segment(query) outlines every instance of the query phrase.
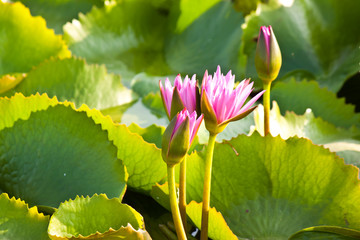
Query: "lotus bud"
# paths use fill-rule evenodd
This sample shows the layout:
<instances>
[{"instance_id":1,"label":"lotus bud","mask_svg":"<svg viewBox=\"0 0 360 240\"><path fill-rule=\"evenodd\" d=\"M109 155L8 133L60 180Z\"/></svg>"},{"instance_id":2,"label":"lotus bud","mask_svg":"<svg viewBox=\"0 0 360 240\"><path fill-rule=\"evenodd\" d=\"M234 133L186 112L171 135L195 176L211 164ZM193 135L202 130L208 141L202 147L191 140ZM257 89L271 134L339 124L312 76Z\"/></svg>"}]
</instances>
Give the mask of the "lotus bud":
<instances>
[{"instance_id":1,"label":"lotus bud","mask_svg":"<svg viewBox=\"0 0 360 240\"><path fill-rule=\"evenodd\" d=\"M278 43L274 34L271 26L268 27L262 26L259 33L255 57L255 66L259 77L262 81L267 83L271 82L276 79L279 73L282 63L282 58L280 49Z\"/></svg>"},{"instance_id":2,"label":"lotus bud","mask_svg":"<svg viewBox=\"0 0 360 240\"><path fill-rule=\"evenodd\" d=\"M184 109L174 117L169 124L165 131L163 135L162 144L162 156L164 161L169 165L175 165L181 162L187 153L190 146L196 135L202 121L204 115L201 115L198 119L195 111L191 114L185 109Z\"/></svg>"}]
</instances>

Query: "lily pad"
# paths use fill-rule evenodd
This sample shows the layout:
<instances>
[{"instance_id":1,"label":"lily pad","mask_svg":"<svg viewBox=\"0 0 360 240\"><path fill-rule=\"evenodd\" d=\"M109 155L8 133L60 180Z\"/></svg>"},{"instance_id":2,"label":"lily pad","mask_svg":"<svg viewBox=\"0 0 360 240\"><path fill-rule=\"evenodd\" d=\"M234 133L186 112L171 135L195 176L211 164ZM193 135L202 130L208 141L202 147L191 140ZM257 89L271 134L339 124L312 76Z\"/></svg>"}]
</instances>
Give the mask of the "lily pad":
<instances>
[{"instance_id":1,"label":"lily pad","mask_svg":"<svg viewBox=\"0 0 360 240\"><path fill-rule=\"evenodd\" d=\"M92 6L96 6L99 7L103 6L104 2L103 0L82 0L78 1L60 0L55 1L37 0L21 0L22 3L28 7L33 15L40 15L45 18L48 27L54 29L57 34L62 34L62 28L65 23L70 21L75 18L77 18L79 13L85 13L91 10Z\"/></svg>"},{"instance_id":2,"label":"lily pad","mask_svg":"<svg viewBox=\"0 0 360 240\"><path fill-rule=\"evenodd\" d=\"M220 64L225 72L231 69L235 71L238 60L238 52L240 47L242 31L241 25L244 21L243 14L235 11L233 5L230 1L220 1L202 14L197 18L180 34L173 34L166 40L166 60L173 72L191 74L197 74L200 80L207 68L210 73L216 71L216 67ZM179 22L182 18L193 19L193 15L190 14L190 9L180 16ZM202 8L208 8L215 1L208 1ZM197 1L183 1L190 2L186 5L195 5Z\"/></svg>"},{"instance_id":3,"label":"lily pad","mask_svg":"<svg viewBox=\"0 0 360 240\"><path fill-rule=\"evenodd\" d=\"M200 0L198 1L179 1L179 14L178 18L176 22L176 33L180 33L190 25L199 17L205 12L215 5L221 1L222 0Z\"/></svg>"},{"instance_id":4,"label":"lily pad","mask_svg":"<svg viewBox=\"0 0 360 240\"><path fill-rule=\"evenodd\" d=\"M152 74L165 74L168 70L164 60L163 51L164 38L166 27L166 15L160 11L147 1L123 1L116 4L109 4L100 9L94 7L87 15L80 14L79 19L65 25L64 28L64 38L67 42L73 54L84 58L90 63L98 63L105 64L110 72L120 73L123 79L130 81L138 72L146 72Z\"/></svg>"},{"instance_id":5,"label":"lily pad","mask_svg":"<svg viewBox=\"0 0 360 240\"><path fill-rule=\"evenodd\" d=\"M30 71L33 65L37 65L44 60L53 57L65 58L70 56L70 53L61 36L54 35L54 31L46 28L46 24L44 19L40 17L35 17L31 16L29 9L20 3L6 3L0 2L0 29L1 27L0 42L1 49L0 54L0 75L12 73L22 73Z\"/></svg>"},{"instance_id":6,"label":"lily pad","mask_svg":"<svg viewBox=\"0 0 360 240\"><path fill-rule=\"evenodd\" d=\"M359 231L352 229L338 227L332 226L315 226L317 227L312 227L304 229L296 233L289 238L289 240L304 239L329 239L346 240L350 240L359 239L360 237L360 231Z\"/></svg>"},{"instance_id":7,"label":"lily pad","mask_svg":"<svg viewBox=\"0 0 360 240\"><path fill-rule=\"evenodd\" d=\"M49 221L49 217L42 214L38 212L36 207L28 208L28 205L23 201L19 199L11 198L5 193L0 194L0 239L33 239L48 240L47 230Z\"/></svg>"},{"instance_id":8,"label":"lily pad","mask_svg":"<svg viewBox=\"0 0 360 240\"><path fill-rule=\"evenodd\" d=\"M353 127L349 129L337 127L332 124L325 121L320 118L316 118L310 109L307 110L304 115L297 115L292 112L286 112L285 117L281 116L279 107L275 101L273 101L273 107L270 113L270 132L273 136L280 135L283 139L287 139L293 136L304 137L309 139L316 144L322 145L326 148L329 148L331 151L336 152L342 156L342 152L346 152L344 158L346 162L359 166L360 162L358 157L360 154L360 129ZM255 119L255 126L254 130L256 130L263 135L264 116L263 115L263 106L261 105L254 111Z\"/></svg>"},{"instance_id":9,"label":"lily pad","mask_svg":"<svg viewBox=\"0 0 360 240\"><path fill-rule=\"evenodd\" d=\"M76 110L74 106L68 102L62 103L58 102L54 99L49 99L46 95L25 97L19 94L10 99L0 98L1 105L7 105L5 119L8 123L0 132L0 160L2 167L0 173L0 187L2 191L25 200L31 205L41 205L57 207L60 202L80 194L87 195L97 193L106 193L112 197L122 197L126 187L127 174L124 166L117 156L117 149L108 138L108 133L101 128L86 112L91 110L84 105L81 110ZM27 106L21 102L26 102L34 108L27 112L26 118L21 110Z\"/></svg>"},{"instance_id":10,"label":"lily pad","mask_svg":"<svg viewBox=\"0 0 360 240\"><path fill-rule=\"evenodd\" d=\"M120 105L127 104L137 99L137 95L122 85L120 76L112 74L108 74L104 65L90 65L86 64L85 60L77 58L69 58L67 59L52 59L44 62L29 72L23 81L12 90L6 93L6 96L11 96L16 92L20 92L27 96L37 93L46 93L50 97L56 96L61 101L67 100L73 102L78 106L86 104L91 108L104 109L114 107Z\"/></svg>"},{"instance_id":11,"label":"lily pad","mask_svg":"<svg viewBox=\"0 0 360 240\"><path fill-rule=\"evenodd\" d=\"M231 140L215 144L213 172L212 177L211 205L220 211L233 233L238 237L253 239L267 238L278 239L287 239L296 232L307 227L319 225L330 225L351 228L359 231L360 193L358 174L358 169L350 165L345 165L342 159L322 147L314 145L311 141L295 137L285 141L279 137L262 137L255 132L251 137L241 135ZM188 193L188 200L201 201L202 195L203 169L203 154L192 154L188 159L187 173Z\"/></svg>"},{"instance_id":12,"label":"lily pad","mask_svg":"<svg viewBox=\"0 0 360 240\"><path fill-rule=\"evenodd\" d=\"M13 88L21 82L25 76L25 74L17 74L15 75L5 75L0 78L0 94L4 93Z\"/></svg>"},{"instance_id":13,"label":"lily pad","mask_svg":"<svg viewBox=\"0 0 360 240\"><path fill-rule=\"evenodd\" d=\"M144 141L143 137L136 133L131 132L127 126L123 124L114 124L110 117L105 117L97 110L94 109L86 113L92 117L96 123L101 124L102 129L107 130L109 139L112 141L117 148L117 157L122 160L126 167L129 177L127 182L128 186L137 191L145 193L149 193L153 185L163 179L166 175L166 165L162 159L161 154L161 150L155 146L155 144ZM140 133L141 129L135 130Z\"/></svg>"},{"instance_id":14,"label":"lily pad","mask_svg":"<svg viewBox=\"0 0 360 240\"><path fill-rule=\"evenodd\" d=\"M314 81L307 81L297 82L293 79L288 82L278 82L271 91L271 99L277 102L283 114L287 111L294 111L297 115L304 114L307 108L310 108L316 117L321 117L322 119L339 127L349 128L354 125L360 127L360 114L355 112L355 106L345 103L345 98L337 98L335 94L324 88L319 87L318 83Z\"/></svg>"},{"instance_id":15,"label":"lily pad","mask_svg":"<svg viewBox=\"0 0 360 240\"><path fill-rule=\"evenodd\" d=\"M291 7L281 7L275 10L263 11L250 17L244 30L243 39L242 53L247 55L247 59L241 63L246 66L246 76L254 79L258 79L254 64L254 59L256 44L256 39L261 25L272 25L282 53L283 61L279 76L280 77L295 70L303 70L311 75L322 87L326 87L333 92L337 92L348 78L356 73L359 69L360 54L358 54L360 37L357 30L360 19L358 12L360 5L360 1L346 0L342 1L332 0L320 0L314 1L296 0Z\"/></svg>"},{"instance_id":16,"label":"lily pad","mask_svg":"<svg viewBox=\"0 0 360 240\"><path fill-rule=\"evenodd\" d=\"M139 134L145 141L149 143L153 143L159 148L161 148L162 142L162 136L165 130L165 127L158 126L156 125L152 125L146 128L142 128L137 125L133 123L128 127L131 132Z\"/></svg>"},{"instance_id":17,"label":"lily pad","mask_svg":"<svg viewBox=\"0 0 360 240\"><path fill-rule=\"evenodd\" d=\"M233 233L225 221L220 212L216 211L216 209L214 208L210 208L209 213L209 225L212 226L209 230L209 235L213 239L221 239L234 240L238 240L238 239ZM197 203L193 201L187 205L186 213L187 212L193 222L198 226L201 226L201 214L199 214L199 212L201 213L202 207L202 203Z\"/></svg>"},{"instance_id":18,"label":"lily pad","mask_svg":"<svg viewBox=\"0 0 360 240\"><path fill-rule=\"evenodd\" d=\"M147 240L151 239L148 233L146 232L142 216L127 204L122 204L119 198L108 199L105 194L95 195L91 197L80 197L78 196L73 200L66 201L60 205L58 210L53 215L50 220L48 232L51 239L97 239L101 238L108 239L113 239L117 238L133 240Z\"/></svg>"}]
</instances>

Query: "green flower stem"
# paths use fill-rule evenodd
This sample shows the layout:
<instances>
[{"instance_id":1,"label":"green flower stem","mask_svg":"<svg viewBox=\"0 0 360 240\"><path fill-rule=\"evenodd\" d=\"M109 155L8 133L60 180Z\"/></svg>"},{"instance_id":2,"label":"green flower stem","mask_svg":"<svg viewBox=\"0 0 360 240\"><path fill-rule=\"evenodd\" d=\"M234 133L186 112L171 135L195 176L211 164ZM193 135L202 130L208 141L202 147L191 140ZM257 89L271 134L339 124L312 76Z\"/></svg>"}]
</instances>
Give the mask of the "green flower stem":
<instances>
[{"instance_id":1,"label":"green flower stem","mask_svg":"<svg viewBox=\"0 0 360 240\"><path fill-rule=\"evenodd\" d=\"M180 164L180 170L179 189L179 205L180 213L181 217L185 232L187 232L187 228L186 230L187 224L186 204L186 157L187 159L186 154L183 160Z\"/></svg>"},{"instance_id":2,"label":"green flower stem","mask_svg":"<svg viewBox=\"0 0 360 240\"><path fill-rule=\"evenodd\" d=\"M182 222L179 209L177 202L176 192L175 179L175 165L168 165L167 169L168 175L168 181L169 193L171 210L174 223L177 235L179 240L187 240L186 235Z\"/></svg>"},{"instance_id":3,"label":"green flower stem","mask_svg":"<svg viewBox=\"0 0 360 240\"><path fill-rule=\"evenodd\" d=\"M264 135L265 135L269 134L270 130L270 94L271 82L264 82L263 86L264 90L266 90L263 96L264 114Z\"/></svg>"},{"instance_id":4,"label":"green flower stem","mask_svg":"<svg viewBox=\"0 0 360 240\"><path fill-rule=\"evenodd\" d=\"M203 197L202 214L201 227L201 231L200 240L204 240L208 239L208 223L210 204L210 198L211 180L212 164L214 147L215 143L216 135L218 134L210 134L208 142L208 144L205 162L205 171L204 180Z\"/></svg>"}]
</instances>

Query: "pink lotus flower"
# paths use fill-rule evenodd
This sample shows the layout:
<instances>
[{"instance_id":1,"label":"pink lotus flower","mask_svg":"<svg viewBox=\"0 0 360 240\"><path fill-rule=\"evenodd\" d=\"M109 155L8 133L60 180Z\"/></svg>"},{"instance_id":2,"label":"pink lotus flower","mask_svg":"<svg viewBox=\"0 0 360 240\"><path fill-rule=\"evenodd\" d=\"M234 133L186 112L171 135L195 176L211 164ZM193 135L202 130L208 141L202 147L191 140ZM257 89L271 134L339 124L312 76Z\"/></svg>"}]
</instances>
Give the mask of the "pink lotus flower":
<instances>
[{"instance_id":1,"label":"pink lotus flower","mask_svg":"<svg viewBox=\"0 0 360 240\"><path fill-rule=\"evenodd\" d=\"M174 84L174 88L171 84L168 78L166 78L165 83L165 89L163 86L161 81L159 81L159 85L163 102L167 115L170 120L180 111L185 108L191 113L195 111L199 112L200 107L199 105L200 99L199 90L197 86L196 75L193 75L191 79L186 75L183 83L180 74L175 78Z\"/></svg>"},{"instance_id":2,"label":"pink lotus flower","mask_svg":"<svg viewBox=\"0 0 360 240\"><path fill-rule=\"evenodd\" d=\"M185 108L174 117L166 129L163 135L162 146L162 154L164 161L168 164L173 165L181 162L183 158L187 152L193 141L197 133L201 123L203 119L203 114L198 118L195 110L191 115Z\"/></svg>"},{"instance_id":3,"label":"pink lotus flower","mask_svg":"<svg viewBox=\"0 0 360 240\"><path fill-rule=\"evenodd\" d=\"M241 81L234 90L235 80L235 76L229 71L225 77L221 72L220 66L219 65L214 76L208 74L207 70L205 73L202 84L201 105L201 110L204 114L205 124L206 128L213 134L216 134L224 130L224 129L229 122L238 120L243 118L253 111L256 107L251 107L262 95L264 92L263 90L244 105L245 101L249 96L253 89L253 81L251 84L249 79Z\"/></svg>"}]
</instances>

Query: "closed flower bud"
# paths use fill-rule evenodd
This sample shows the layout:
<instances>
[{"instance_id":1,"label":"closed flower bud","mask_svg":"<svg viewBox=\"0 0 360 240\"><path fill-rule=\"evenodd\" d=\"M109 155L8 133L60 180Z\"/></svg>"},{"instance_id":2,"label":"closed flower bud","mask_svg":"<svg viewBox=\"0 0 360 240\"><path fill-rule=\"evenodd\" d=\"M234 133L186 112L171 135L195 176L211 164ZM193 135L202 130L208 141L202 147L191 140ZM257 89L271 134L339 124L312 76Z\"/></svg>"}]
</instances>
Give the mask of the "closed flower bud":
<instances>
[{"instance_id":1,"label":"closed flower bud","mask_svg":"<svg viewBox=\"0 0 360 240\"><path fill-rule=\"evenodd\" d=\"M162 145L162 156L164 161L169 165L174 165L180 163L184 157L187 153L190 146L196 135L204 115L201 115L198 119L195 111L190 115L186 109L184 109L173 118L163 134Z\"/></svg>"},{"instance_id":2,"label":"closed flower bud","mask_svg":"<svg viewBox=\"0 0 360 240\"><path fill-rule=\"evenodd\" d=\"M267 83L271 82L276 79L279 73L282 63L282 58L280 49L278 43L274 34L271 26L268 27L262 26L259 33L255 57L255 65L259 78L263 81Z\"/></svg>"}]
</instances>

